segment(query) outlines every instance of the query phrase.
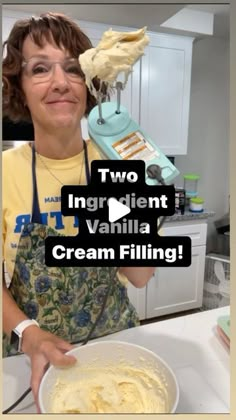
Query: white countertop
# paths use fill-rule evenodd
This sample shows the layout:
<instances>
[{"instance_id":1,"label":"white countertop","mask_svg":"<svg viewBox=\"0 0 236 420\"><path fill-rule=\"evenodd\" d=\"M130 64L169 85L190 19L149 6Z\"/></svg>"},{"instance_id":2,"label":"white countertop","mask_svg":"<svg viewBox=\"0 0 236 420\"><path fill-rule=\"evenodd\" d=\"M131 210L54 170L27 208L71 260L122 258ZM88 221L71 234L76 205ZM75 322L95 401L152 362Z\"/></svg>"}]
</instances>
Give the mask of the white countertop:
<instances>
[{"instance_id":1,"label":"white countertop","mask_svg":"<svg viewBox=\"0 0 236 420\"><path fill-rule=\"evenodd\" d=\"M156 353L168 363L175 373L180 389L180 398L176 413L230 413L230 365L229 350L219 337L216 331L217 320L220 315L229 315L229 306L221 308L202 312L191 315L183 316L126 330L101 338L95 341L108 340L119 340L136 344L143 346ZM28 359L25 355L3 358L3 410L13 403L29 387L30 375L30 367ZM37 413L33 400L31 392L12 413Z\"/></svg>"}]
</instances>

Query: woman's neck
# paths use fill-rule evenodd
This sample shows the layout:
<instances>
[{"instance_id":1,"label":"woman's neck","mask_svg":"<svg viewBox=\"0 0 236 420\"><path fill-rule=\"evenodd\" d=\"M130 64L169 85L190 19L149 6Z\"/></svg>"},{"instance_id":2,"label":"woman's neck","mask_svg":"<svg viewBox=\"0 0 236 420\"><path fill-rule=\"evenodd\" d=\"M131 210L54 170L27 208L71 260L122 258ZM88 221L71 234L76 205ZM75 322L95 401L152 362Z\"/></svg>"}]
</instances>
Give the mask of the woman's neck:
<instances>
[{"instance_id":1,"label":"woman's neck","mask_svg":"<svg viewBox=\"0 0 236 420\"><path fill-rule=\"evenodd\" d=\"M40 128L34 127L35 137L34 145L37 152L43 156L53 159L64 159L72 157L79 153L83 150L83 141L80 127L77 127L76 130L65 130L61 129L55 130L51 132L46 132Z\"/></svg>"}]
</instances>

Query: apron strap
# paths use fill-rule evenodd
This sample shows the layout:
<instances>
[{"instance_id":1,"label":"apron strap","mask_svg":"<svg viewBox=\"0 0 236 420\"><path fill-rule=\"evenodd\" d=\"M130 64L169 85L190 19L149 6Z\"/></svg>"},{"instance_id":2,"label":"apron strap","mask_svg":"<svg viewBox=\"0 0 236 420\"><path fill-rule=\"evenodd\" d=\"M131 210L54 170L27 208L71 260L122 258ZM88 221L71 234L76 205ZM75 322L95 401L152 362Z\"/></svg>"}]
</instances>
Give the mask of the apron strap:
<instances>
[{"instance_id":1,"label":"apron strap","mask_svg":"<svg viewBox=\"0 0 236 420\"><path fill-rule=\"evenodd\" d=\"M88 185L91 181L91 177L90 173L89 164L88 154L87 145L85 140L83 140L84 150L85 165L86 177L86 181Z\"/></svg>"},{"instance_id":2,"label":"apron strap","mask_svg":"<svg viewBox=\"0 0 236 420\"><path fill-rule=\"evenodd\" d=\"M32 208L31 223L37 223L41 224L41 217L39 203L38 197L38 193L36 177L36 166L35 164L36 160L36 156L35 147L33 143L32 146L32 172L33 192L33 199Z\"/></svg>"},{"instance_id":3,"label":"apron strap","mask_svg":"<svg viewBox=\"0 0 236 420\"><path fill-rule=\"evenodd\" d=\"M33 194L33 201L32 208L31 223L37 223L42 224L41 217L39 203L38 197L38 193L36 175L36 153L34 143L32 143L32 172ZM91 180L89 165L88 153L86 141L84 139L83 141L84 154L85 162L85 170L86 180L87 184L89 184Z\"/></svg>"}]
</instances>

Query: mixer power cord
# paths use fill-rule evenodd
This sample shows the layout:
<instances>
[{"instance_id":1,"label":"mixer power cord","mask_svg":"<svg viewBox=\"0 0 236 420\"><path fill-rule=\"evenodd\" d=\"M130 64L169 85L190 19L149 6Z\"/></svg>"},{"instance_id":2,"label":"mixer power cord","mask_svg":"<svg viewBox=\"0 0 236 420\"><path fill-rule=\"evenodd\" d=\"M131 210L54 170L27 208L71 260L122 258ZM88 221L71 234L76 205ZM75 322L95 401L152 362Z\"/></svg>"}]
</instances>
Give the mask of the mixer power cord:
<instances>
[{"instance_id":1,"label":"mixer power cord","mask_svg":"<svg viewBox=\"0 0 236 420\"><path fill-rule=\"evenodd\" d=\"M154 179L160 184L165 186L166 184L163 177L162 176L162 169L165 169L156 164L152 164L147 167L146 171L149 178ZM166 216L162 217L159 224L158 225L157 234L163 225L165 221L166 217L164 217Z\"/></svg>"}]
</instances>

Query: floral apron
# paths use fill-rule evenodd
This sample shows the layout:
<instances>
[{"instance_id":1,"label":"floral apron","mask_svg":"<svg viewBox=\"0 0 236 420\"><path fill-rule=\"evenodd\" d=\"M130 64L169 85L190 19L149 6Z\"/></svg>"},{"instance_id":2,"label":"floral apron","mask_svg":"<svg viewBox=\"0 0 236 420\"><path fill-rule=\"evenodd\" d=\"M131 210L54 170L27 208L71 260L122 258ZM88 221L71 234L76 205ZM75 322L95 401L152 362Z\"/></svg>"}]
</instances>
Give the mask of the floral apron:
<instances>
[{"instance_id":1,"label":"floral apron","mask_svg":"<svg viewBox=\"0 0 236 420\"><path fill-rule=\"evenodd\" d=\"M119 280L116 274L117 269L113 267L47 267L44 262L45 250L45 237L58 235L57 231L46 225L41 224L41 220L37 188L35 164L35 151L32 147L33 204L31 222L24 226L18 245L13 276L9 290L20 309L30 318L36 319L43 330L48 331L72 343L84 341L92 328L100 312L105 297L112 280L112 284L103 313L92 334L91 338L99 337L125 329L139 325L138 317L135 309L128 300L127 289ZM10 344L10 339L3 333L3 357L15 355L16 351ZM90 182L89 164L86 143L84 142L85 167L87 183Z\"/></svg>"}]
</instances>

